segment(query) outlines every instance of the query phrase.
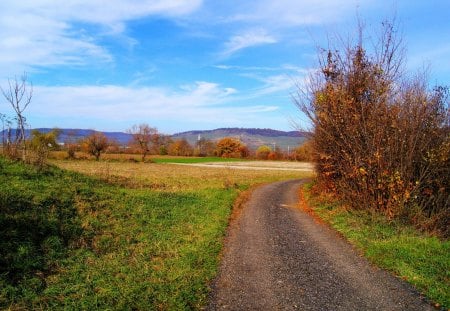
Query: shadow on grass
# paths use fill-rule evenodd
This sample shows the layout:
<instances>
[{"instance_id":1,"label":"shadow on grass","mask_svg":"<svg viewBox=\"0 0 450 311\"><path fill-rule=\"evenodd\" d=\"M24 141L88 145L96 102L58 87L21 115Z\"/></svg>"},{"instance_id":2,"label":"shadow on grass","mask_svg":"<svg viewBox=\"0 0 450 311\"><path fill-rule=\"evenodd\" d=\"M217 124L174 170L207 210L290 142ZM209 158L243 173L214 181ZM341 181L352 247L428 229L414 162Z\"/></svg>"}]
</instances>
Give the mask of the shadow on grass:
<instances>
[{"instance_id":1,"label":"shadow on grass","mask_svg":"<svg viewBox=\"0 0 450 311\"><path fill-rule=\"evenodd\" d=\"M77 214L74 194L63 190L65 183L60 179L61 175L53 169L39 173L31 167L16 163L0 158L0 279L0 307L7 307L9 303L27 297L31 299L45 288L45 276L52 273L58 262L66 255L70 241L78 237L82 232L79 218Z\"/></svg>"}]
</instances>

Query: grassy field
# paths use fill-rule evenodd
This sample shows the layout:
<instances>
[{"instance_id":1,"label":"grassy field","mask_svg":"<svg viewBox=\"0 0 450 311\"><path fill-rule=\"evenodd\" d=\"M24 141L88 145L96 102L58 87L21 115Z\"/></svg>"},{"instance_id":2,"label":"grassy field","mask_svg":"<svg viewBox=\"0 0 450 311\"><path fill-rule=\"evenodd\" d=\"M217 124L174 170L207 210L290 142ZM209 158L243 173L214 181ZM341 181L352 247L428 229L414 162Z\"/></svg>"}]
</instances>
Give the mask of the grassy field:
<instances>
[{"instance_id":1,"label":"grassy field","mask_svg":"<svg viewBox=\"0 0 450 311\"><path fill-rule=\"evenodd\" d=\"M444 310L450 309L450 241L443 241L418 231L410 225L396 221L387 221L384 216L372 214L364 210L355 211L347 209L332 199L322 196L312 195L310 189L311 185L307 185L303 191L308 204L305 208L311 207L314 214L324 220L341 233L365 255L370 261L383 268L391 271L396 275L412 284Z\"/></svg>"},{"instance_id":2,"label":"grassy field","mask_svg":"<svg viewBox=\"0 0 450 311\"><path fill-rule=\"evenodd\" d=\"M149 155L145 158L147 162L160 163L183 163L187 164L192 163L223 162L235 162L248 161L250 160L244 159L229 158L215 157L191 157L173 156L165 155L163 156L159 155ZM105 153L101 155L101 160L106 161L134 162L138 161L142 161L142 155L138 154L118 153ZM67 151L51 151L50 158L54 160L63 160L67 158ZM94 159L94 157L84 152L77 152L75 156L84 159Z\"/></svg>"},{"instance_id":3,"label":"grassy field","mask_svg":"<svg viewBox=\"0 0 450 311\"><path fill-rule=\"evenodd\" d=\"M179 163L190 164L197 163L224 162L238 162L247 161L249 160L241 159L230 158L212 157L152 157L152 161L156 163Z\"/></svg>"},{"instance_id":4,"label":"grassy field","mask_svg":"<svg viewBox=\"0 0 450 311\"><path fill-rule=\"evenodd\" d=\"M0 159L0 229L2 237L0 248L0 309L62 309L179 310L200 309L206 302L209 282L215 275L224 234L233 203L238 195L253 184L304 177L306 173L281 171L253 171L190 167L166 164L121 162L69 161L53 161L57 166L41 173L30 167Z\"/></svg>"}]
</instances>

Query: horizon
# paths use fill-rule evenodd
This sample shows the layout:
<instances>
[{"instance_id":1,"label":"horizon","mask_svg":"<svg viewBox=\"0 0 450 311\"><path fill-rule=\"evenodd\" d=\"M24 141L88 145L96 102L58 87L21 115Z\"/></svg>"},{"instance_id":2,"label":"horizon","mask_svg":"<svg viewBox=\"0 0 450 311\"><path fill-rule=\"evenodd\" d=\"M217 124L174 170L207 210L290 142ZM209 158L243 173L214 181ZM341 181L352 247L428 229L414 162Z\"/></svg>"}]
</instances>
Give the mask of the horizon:
<instances>
[{"instance_id":1,"label":"horizon","mask_svg":"<svg viewBox=\"0 0 450 311\"><path fill-rule=\"evenodd\" d=\"M0 87L5 88L9 80L26 72L34 90L32 102L24 112L30 126L34 128L76 128L112 132L127 131L133 124L146 123L169 135L198 128L209 130L220 128L275 128L282 131L296 131L293 121L308 129L309 123L292 102L291 94L295 92L294 83L302 84L317 64L317 46L327 47L327 40L338 34L345 35L354 33L358 15L364 23L367 36L372 35L386 17L395 15L407 50L405 65L408 73L413 73L422 68L428 68L430 85L450 85L448 56L450 52L450 23L447 15L450 10L450 2L441 0L425 3L413 3L404 0L386 3L371 0L359 1L295 1L289 0L216 3L212 1L168 1L158 0L135 2L124 0L113 0L106 6L100 1L81 0L55 5L45 0L38 0L28 3L6 0L0 4ZM12 116L11 110L2 96L0 112Z\"/></svg>"},{"instance_id":2,"label":"horizon","mask_svg":"<svg viewBox=\"0 0 450 311\"><path fill-rule=\"evenodd\" d=\"M210 132L222 130L244 130L242 131L251 130L266 130L278 132L287 133L297 132L300 134L309 133L301 130L295 130L285 131L277 129L269 128L253 128L247 127L249 128L237 127L228 127L226 128L218 128L205 130L197 129L178 132L172 133L166 133L158 131L158 134L170 136L174 136L176 135L194 132ZM91 131L107 133L117 133L122 134L133 135L131 133L127 133L127 130L118 130L108 131L98 130L90 128L72 128L50 127L31 127L24 130L28 133L34 130L41 130L50 131L54 130L71 131ZM7 129L0 129L0 133L7 132ZM14 133L17 129L13 127L11 129Z\"/></svg>"}]
</instances>

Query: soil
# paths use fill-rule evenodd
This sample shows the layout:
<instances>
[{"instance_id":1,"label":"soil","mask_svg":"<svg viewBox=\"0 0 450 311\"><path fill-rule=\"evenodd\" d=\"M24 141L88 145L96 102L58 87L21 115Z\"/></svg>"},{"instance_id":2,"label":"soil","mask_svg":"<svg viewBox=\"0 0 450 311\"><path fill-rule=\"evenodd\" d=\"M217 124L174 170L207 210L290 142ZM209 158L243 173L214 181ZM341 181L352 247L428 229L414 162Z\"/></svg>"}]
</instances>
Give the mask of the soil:
<instances>
[{"instance_id":1,"label":"soil","mask_svg":"<svg viewBox=\"0 0 450 311\"><path fill-rule=\"evenodd\" d=\"M298 208L298 189L303 181L288 181L275 183L258 188L254 191L237 219L230 224L218 277L214 281L207 310L435 310L411 285L371 265L349 244L338 234L325 225L317 222L307 213Z\"/></svg>"}]
</instances>

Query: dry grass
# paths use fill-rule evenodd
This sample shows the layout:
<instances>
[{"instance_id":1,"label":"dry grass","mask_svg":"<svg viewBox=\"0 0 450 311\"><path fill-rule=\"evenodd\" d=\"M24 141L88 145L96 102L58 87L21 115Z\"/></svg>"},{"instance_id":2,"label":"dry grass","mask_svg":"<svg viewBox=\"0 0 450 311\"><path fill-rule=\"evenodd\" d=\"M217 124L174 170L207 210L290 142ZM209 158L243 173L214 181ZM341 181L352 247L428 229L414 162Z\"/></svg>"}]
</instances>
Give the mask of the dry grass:
<instances>
[{"instance_id":1,"label":"dry grass","mask_svg":"<svg viewBox=\"0 0 450 311\"><path fill-rule=\"evenodd\" d=\"M118 183L128 187L139 188L147 188L155 190L172 191L183 191L207 189L215 189L223 187L247 187L253 184L274 181L284 179L293 179L298 178L311 177L312 172L288 171L265 171L224 168L184 166L168 164L142 163L112 162L78 161L63 161L60 160L52 162L63 169L75 171L98 177L109 182Z\"/></svg>"}]
</instances>

